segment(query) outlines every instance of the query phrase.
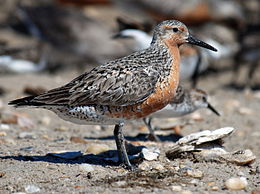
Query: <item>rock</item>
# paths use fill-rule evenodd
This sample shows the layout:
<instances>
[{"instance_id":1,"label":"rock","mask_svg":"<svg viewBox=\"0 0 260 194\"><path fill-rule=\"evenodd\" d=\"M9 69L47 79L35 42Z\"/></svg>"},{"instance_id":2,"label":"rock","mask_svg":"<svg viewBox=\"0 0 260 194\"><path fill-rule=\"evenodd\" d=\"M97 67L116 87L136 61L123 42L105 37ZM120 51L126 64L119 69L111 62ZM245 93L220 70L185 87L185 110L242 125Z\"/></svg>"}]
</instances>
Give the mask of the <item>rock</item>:
<instances>
[{"instance_id":1,"label":"rock","mask_svg":"<svg viewBox=\"0 0 260 194\"><path fill-rule=\"evenodd\" d=\"M151 149L143 148L141 152L141 156L145 159L149 161L155 160L159 157L160 153L160 150L157 148Z\"/></svg>"},{"instance_id":2,"label":"rock","mask_svg":"<svg viewBox=\"0 0 260 194\"><path fill-rule=\"evenodd\" d=\"M141 163L138 167L138 169L145 171L148 171L152 169L151 165L147 162L145 161Z\"/></svg>"},{"instance_id":3,"label":"rock","mask_svg":"<svg viewBox=\"0 0 260 194\"><path fill-rule=\"evenodd\" d=\"M3 130L9 130L10 128L11 127L7 124L0 124L0 129Z\"/></svg>"},{"instance_id":4,"label":"rock","mask_svg":"<svg viewBox=\"0 0 260 194\"><path fill-rule=\"evenodd\" d=\"M256 173L259 174L260 174L260 166L257 166L256 169Z\"/></svg>"},{"instance_id":5,"label":"rock","mask_svg":"<svg viewBox=\"0 0 260 194\"><path fill-rule=\"evenodd\" d=\"M70 141L76 143L81 143L86 144L89 142L84 139L79 137L72 136L70 139Z\"/></svg>"},{"instance_id":6,"label":"rock","mask_svg":"<svg viewBox=\"0 0 260 194\"><path fill-rule=\"evenodd\" d=\"M199 170L195 169L193 169L185 167L186 168L183 168L179 169L179 171L182 175L189 176L195 178L202 178L203 176L203 172Z\"/></svg>"},{"instance_id":7,"label":"rock","mask_svg":"<svg viewBox=\"0 0 260 194\"><path fill-rule=\"evenodd\" d=\"M161 171L165 169L163 165L159 164L157 164L152 168L160 171Z\"/></svg>"},{"instance_id":8,"label":"rock","mask_svg":"<svg viewBox=\"0 0 260 194\"><path fill-rule=\"evenodd\" d=\"M18 116L17 121L17 123L21 128L28 129L35 127L35 126L34 122L30 119L26 117L22 116Z\"/></svg>"},{"instance_id":9,"label":"rock","mask_svg":"<svg viewBox=\"0 0 260 194\"><path fill-rule=\"evenodd\" d=\"M119 181L112 183L112 185L118 187L122 187L126 185L128 183L125 181Z\"/></svg>"},{"instance_id":10,"label":"rock","mask_svg":"<svg viewBox=\"0 0 260 194\"><path fill-rule=\"evenodd\" d=\"M63 150L61 151L57 151L50 153L46 154L48 155L64 159L75 159L82 156L83 154L79 151L80 152L76 152Z\"/></svg>"},{"instance_id":11,"label":"rock","mask_svg":"<svg viewBox=\"0 0 260 194\"><path fill-rule=\"evenodd\" d=\"M39 122L44 125L48 126L50 124L51 120L49 117L45 116L39 121Z\"/></svg>"},{"instance_id":12,"label":"rock","mask_svg":"<svg viewBox=\"0 0 260 194\"><path fill-rule=\"evenodd\" d=\"M190 182L191 184L198 185L199 183L200 182L196 179L192 179Z\"/></svg>"},{"instance_id":13,"label":"rock","mask_svg":"<svg viewBox=\"0 0 260 194\"><path fill-rule=\"evenodd\" d=\"M68 131L68 128L64 126L61 126L54 129L56 131Z\"/></svg>"},{"instance_id":14,"label":"rock","mask_svg":"<svg viewBox=\"0 0 260 194\"><path fill-rule=\"evenodd\" d=\"M0 178L4 177L6 174L5 172L0 172Z\"/></svg>"},{"instance_id":15,"label":"rock","mask_svg":"<svg viewBox=\"0 0 260 194\"><path fill-rule=\"evenodd\" d=\"M29 147L20 148L20 151L28 151L28 152L33 150L35 148L31 146L27 146Z\"/></svg>"},{"instance_id":16,"label":"rock","mask_svg":"<svg viewBox=\"0 0 260 194\"><path fill-rule=\"evenodd\" d=\"M188 190L183 190L179 193L182 194L192 194L192 192Z\"/></svg>"},{"instance_id":17,"label":"rock","mask_svg":"<svg viewBox=\"0 0 260 194\"><path fill-rule=\"evenodd\" d=\"M236 174L239 176L245 176L245 174L241 171L240 171Z\"/></svg>"},{"instance_id":18,"label":"rock","mask_svg":"<svg viewBox=\"0 0 260 194\"><path fill-rule=\"evenodd\" d=\"M252 115L254 113L253 110L246 107L240 107L242 108L238 108L240 109L238 110L240 114L245 115Z\"/></svg>"},{"instance_id":19,"label":"rock","mask_svg":"<svg viewBox=\"0 0 260 194\"><path fill-rule=\"evenodd\" d=\"M8 134L6 132L2 131L0 131L0 136L6 136Z\"/></svg>"},{"instance_id":20,"label":"rock","mask_svg":"<svg viewBox=\"0 0 260 194\"><path fill-rule=\"evenodd\" d=\"M36 139L36 137L34 133L30 132L20 132L18 136L19 139Z\"/></svg>"},{"instance_id":21,"label":"rock","mask_svg":"<svg viewBox=\"0 0 260 194\"><path fill-rule=\"evenodd\" d=\"M220 189L216 186L214 186L210 189L213 191L216 191Z\"/></svg>"},{"instance_id":22,"label":"rock","mask_svg":"<svg viewBox=\"0 0 260 194\"><path fill-rule=\"evenodd\" d=\"M230 190L242 190L246 188L248 184L248 183L245 177L233 177L229 179L228 179L225 183L226 188Z\"/></svg>"},{"instance_id":23,"label":"rock","mask_svg":"<svg viewBox=\"0 0 260 194\"><path fill-rule=\"evenodd\" d=\"M259 194L260 193L260 189L255 189L257 190L253 190L252 193L253 194Z\"/></svg>"},{"instance_id":24,"label":"rock","mask_svg":"<svg viewBox=\"0 0 260 194\"><path fill-rule=\"evenodd\" d=\"M28 185L26 186L25 187L25 191L28 193L33 193L40 192L40 188L38 186L34 185Z\"/></svg>"},{"instance_id":25,"label":"rock","mask_svg":"<svg viewBox=\"0 0 260 194\"><path fill-rule=\"evenodd\" d=\"M10 138L6 138L5 141L7 143L15 145L16 143L16 141L15 140Z\"/></svg>"},{"instance_id":26,"label":"rock","mask_svg":"<svg viewBox=\"0 0 260 194\"><path fill-rule=\"evenodd\" d=\"M17 124L17 116L13 115L15 114L7 113L3 113L1 116L1 122L4 124Z\"/></svg>"},{"instance_id":27,"label":"rock","mask_svg":"<svg viewBox=\"0 0 260 194\"><path fill-rule=\"evenodd\" d=\"M88 164L81 164L80 163L79 168L81 171L90 172L94 171L94 169L92 165Z\"/></svg>"},{"instance_id":28,"label":"rock","mask_svg":"<svg viewBox=\"0 0 260 194\"><path fill-rule=\"evenodd\" d=\"M180 192L182 189L182 187L180 186L171 186L171 190L176 192Z\"/></svg>"},{"instance_id":29,"label":"rock","mask_svg":"<svg viewBox=\"0 0 260 194\"><path fill-rule=\"evenodd\" d=\"M106 151L110 150L110 147L108 145L102 144L91 144L87 147L86 152L86 153L99 154Z\"/></svg>"}]
</instances>

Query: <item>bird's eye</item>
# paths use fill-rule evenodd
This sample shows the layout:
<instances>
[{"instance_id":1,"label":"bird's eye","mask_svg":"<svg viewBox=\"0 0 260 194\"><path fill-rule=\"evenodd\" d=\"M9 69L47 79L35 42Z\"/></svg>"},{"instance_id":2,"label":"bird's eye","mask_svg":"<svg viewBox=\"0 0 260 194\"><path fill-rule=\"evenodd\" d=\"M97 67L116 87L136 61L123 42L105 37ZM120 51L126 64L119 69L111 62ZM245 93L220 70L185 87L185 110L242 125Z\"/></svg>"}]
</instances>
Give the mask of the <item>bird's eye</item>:
<instances>
[{"instance_id":1,"label":"bird's eye","mask_svg":"<svg viewBox=\"0 0 260 194\"><path fill-rule=\"evenodd\" d=\"M175 33L179 31L178 28L173 28L174 29L172 29L174 33L175 31Z\"/></svg>"}]
</instances>

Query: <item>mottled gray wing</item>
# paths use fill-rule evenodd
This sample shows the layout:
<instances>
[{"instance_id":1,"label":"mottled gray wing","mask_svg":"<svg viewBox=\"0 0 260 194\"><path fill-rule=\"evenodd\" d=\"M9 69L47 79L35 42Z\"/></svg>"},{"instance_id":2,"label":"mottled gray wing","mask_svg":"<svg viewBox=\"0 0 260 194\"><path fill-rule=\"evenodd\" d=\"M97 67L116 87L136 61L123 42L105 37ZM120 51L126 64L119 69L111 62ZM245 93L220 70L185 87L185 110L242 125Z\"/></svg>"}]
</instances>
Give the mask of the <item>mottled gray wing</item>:
<instances>
[{"instance_id":1,"label":"mottled gray wing","mask_svg":"<svg viewBox=\"0 0 260 194\"><path fill-rule=\"evenodd\" d=\"M90 72L84 74L73 80L65 86L51 90L35 98L34 101L41 102L48 104L58 104L81 105L99 104L100 105L125 106L137 103L137 102L144 101L148 96L152 94L155 89L156 84L159 78L159 73L151 66L147 65L143 67L139 67L131 64L123 67L110 65L104 65L94 69Z\"/></svg>"}]
</instances>

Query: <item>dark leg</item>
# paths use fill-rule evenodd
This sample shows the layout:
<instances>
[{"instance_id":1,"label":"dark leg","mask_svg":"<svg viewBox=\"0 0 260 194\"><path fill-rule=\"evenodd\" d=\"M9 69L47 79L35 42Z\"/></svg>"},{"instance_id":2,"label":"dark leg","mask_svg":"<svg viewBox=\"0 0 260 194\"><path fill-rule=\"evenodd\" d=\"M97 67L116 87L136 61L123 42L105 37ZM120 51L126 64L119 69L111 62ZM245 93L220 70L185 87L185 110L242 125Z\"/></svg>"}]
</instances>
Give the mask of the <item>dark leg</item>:
<instances>
[{"instance_id":1,"label":"dark leg","mask_svg":"<svg viewBox=\"0 0 260 194\"><path fill-rule=\"evenodd\" d=\"M199 75L199 71L201 63L202 57L201 53L198 49L197 51L198 55L198 58L194 72L191 78L192 84L192 88L196 88L197 86Z\"/></svg>"},{"instance_id":2,"label":"dark leg","mask_svg":"<svg viewBox=\"0 0 260 194\"><path fill-rule=\"evenodd\" d=\"M132 166L130 162L126 151L125 145L125 141L122 131L122 127L123 129L124 123L122 122L116 125L115 126L114 131L114 135L116 143L118 153L119 161L119 162L124 164L128 168L132 169Z\"/></svg>"},{"instance_id":3,"label":"dark leg","mask_svg":"<svg viewBox=\"0 0 260 194\"><path fill-rule=\"evenodd\" d=\"M231 84L235 84L233 85L237 84L238 79L239 75L239 72L241 68L243 59L240 57L243 55L243 51L245 50L241 49L242 50L238 51L234 57L233 73L231 82L233 83Z\"/></svg>"},{"instance_id":4,"label":"dark leg","mask_svg":"<svg viewBox=\"0 0 260 194\"><path fill-rule=\"evenodd\" d=\"M260 62L256 61L250 63L248 72L246 81L246 85L248 88L252 88L253 84L252 86L253 81L253 77L255 72L257 68L260 63Z\"/></svg>"},{"instance_id":5,"label":"dark leg","mask_svg":"<svg viewBox=\"0 0 260 194\"><path fill-rule=\"evenodd\" d=\"M152 138L157 142L160 142L160 140L158 136L154 133L154 126L153 128L151 121L152 123L152 118L150 117L147 117L143 118L143 120L145 124L148 128L150 133L149 135L153 137Z\"/></svg>"}]
</instances>

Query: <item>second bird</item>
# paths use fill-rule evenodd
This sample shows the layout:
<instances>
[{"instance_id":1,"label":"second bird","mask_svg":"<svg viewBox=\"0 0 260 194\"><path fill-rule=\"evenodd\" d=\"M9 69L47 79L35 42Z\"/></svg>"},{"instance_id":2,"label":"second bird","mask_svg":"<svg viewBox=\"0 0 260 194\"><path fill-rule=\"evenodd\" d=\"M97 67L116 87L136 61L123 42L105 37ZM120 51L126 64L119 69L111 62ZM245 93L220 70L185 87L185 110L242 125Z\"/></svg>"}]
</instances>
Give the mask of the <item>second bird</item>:
<instances>
[{"instance_id":1,"label":"second bird","mask_svg":"<svg viewBox=\"0 0 260 194\"><path fill-rule=\"evenodd\" d=\"M162 109L154 113L143 119L144 122L148 128L150 133L150 136L156 141L160 141L159 137L154 133L155 128L152 125L152 119L155 118L171 118L180 117L194 112L199 109L203 108L207 108L209 109L217 115L220 116L220 115L217 111L208 101L208 96L206 92L202 90L198 89L192 89L188 90L179 85L179 86L176 92L176 95L170 104L169 104Z\"/></svg>"}]
</instances>

